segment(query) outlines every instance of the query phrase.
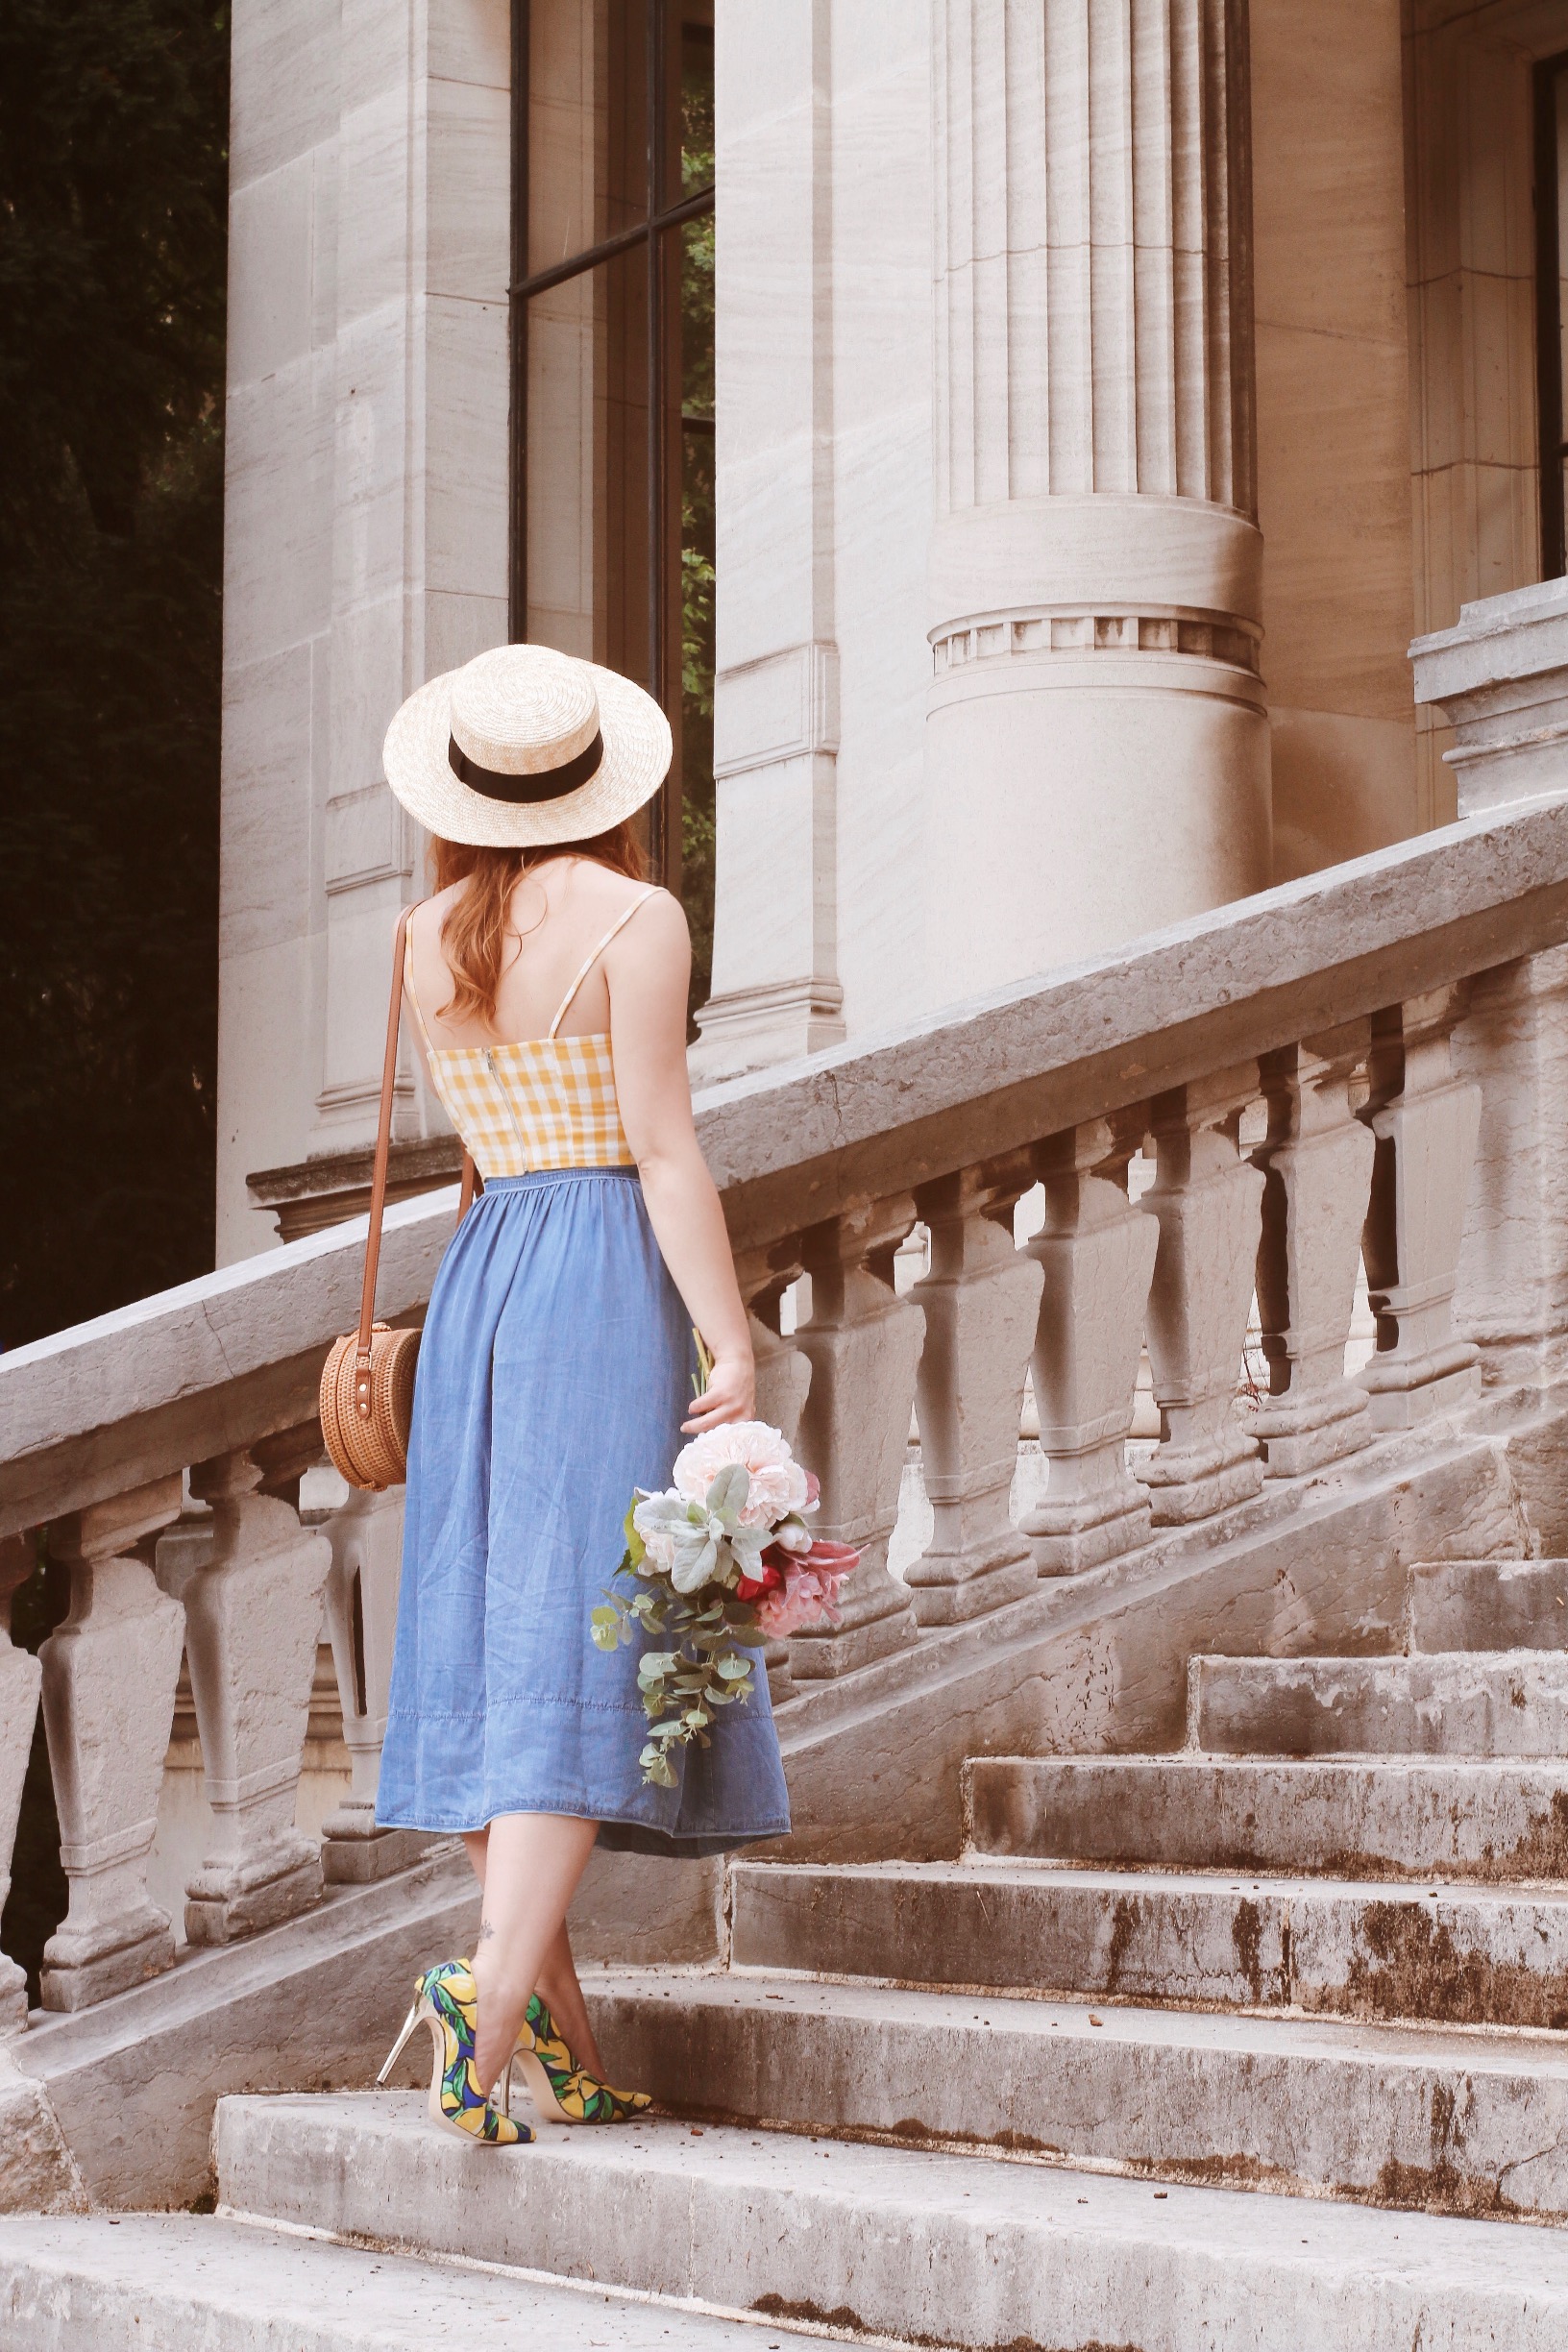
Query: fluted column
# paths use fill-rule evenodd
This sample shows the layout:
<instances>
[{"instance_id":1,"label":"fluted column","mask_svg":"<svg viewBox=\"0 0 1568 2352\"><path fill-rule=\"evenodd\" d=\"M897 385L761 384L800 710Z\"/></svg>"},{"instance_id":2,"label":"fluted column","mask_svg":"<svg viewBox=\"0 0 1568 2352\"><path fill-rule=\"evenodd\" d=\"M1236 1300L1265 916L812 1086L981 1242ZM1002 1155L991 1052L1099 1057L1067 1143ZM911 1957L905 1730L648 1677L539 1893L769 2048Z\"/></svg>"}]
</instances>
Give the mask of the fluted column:
<instances>
[{"instance_id":1,"label":"fluted column","mask_svg":"<svg viewBox=\"0 0 1568 2352\"><path fill-rule=\"evenodd\" d=\"M945 943L943 983L952 994L1092 949L1262 885L1269 864L1267 732L1259 663L1260 557L1253 475L1245 29L1243 0L934 0L937 522L928 580L933 661L926 780L928 911Z\"/></svg>"}]
</instances>

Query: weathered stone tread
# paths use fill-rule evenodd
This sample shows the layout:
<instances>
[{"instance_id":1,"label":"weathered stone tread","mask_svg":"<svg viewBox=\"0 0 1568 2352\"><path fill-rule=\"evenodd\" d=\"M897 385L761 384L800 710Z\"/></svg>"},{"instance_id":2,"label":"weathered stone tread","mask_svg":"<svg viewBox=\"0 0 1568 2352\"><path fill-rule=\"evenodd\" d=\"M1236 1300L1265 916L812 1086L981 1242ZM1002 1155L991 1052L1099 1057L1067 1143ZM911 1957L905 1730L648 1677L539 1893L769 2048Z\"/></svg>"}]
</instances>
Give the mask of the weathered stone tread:
<instances>
[{"instance_id":1,"label":"weathered stone tread","mask_svg":"<svg viewBox=\"0 0 1568 2352\"><path fill-rule=\"evenodd\" d=\"M1039 2164L713 2127L698 2134L672 2120L606 2132L547 2129L535 2145L485 2162L428 2126L416 2094L225 2101L219 2111L219 2166L225 2198L259 2217L304 2219L411 2247L459 2251L484 2259L595 2272L734 2310L766 2310L935 2344L1082 2352L1092 2344L1166 2352L1223 2343L1229 2352L1302 2352L1302 2309L1311 2303L1312 2352L1409 2352L1416 2341L1451 2352L1558 2352L1568 2327L1568 2234L1507 2225L1115 2178Z\"/></svg>"}]
</instances>

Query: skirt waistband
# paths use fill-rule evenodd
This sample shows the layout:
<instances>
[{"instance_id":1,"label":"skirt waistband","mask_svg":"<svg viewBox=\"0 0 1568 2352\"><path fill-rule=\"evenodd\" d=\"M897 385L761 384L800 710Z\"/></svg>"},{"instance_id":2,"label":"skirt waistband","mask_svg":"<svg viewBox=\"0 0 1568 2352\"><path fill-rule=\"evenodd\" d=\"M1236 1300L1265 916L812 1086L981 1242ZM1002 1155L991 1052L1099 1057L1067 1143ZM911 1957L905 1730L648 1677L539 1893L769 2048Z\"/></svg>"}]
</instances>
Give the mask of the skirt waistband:
<instances>
[{"instance_id":1,"label":"skirt waistband","mask_svg":"<svg viewBox=\"0 0 1568 2352\"><path fill-rule=\"evenodd\" d=\"M534 1188L544 1186L594 1179L640 1183L639 1171L635 1166L614 1165L595 1166L585 1165L547 1169L537 1169L485 1179L481 1200L494 1194Z\"/></svg>"}]
</instances>

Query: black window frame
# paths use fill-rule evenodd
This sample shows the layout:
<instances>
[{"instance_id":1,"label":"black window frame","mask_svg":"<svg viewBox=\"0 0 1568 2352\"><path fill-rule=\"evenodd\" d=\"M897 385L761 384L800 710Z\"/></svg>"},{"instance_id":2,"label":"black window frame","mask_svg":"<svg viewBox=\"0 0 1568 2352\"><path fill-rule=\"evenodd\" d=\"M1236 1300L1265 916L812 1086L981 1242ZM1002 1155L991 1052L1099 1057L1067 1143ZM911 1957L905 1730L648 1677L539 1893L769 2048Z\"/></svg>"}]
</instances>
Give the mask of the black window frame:
<instances>
[{"instance_id":1,"label":"black window frame","mask_svg":"<svg viewBox=\"0 0 1568 2352\"><path fill-rule=\"evenodd\" d=\"M678 576L681 555L679 502L670 499L671 480L678 481L681 431L712 429L710 421L671 410L669 355L673 327L678 335L679 272L668 268L669 233L715 209L715 184L660 206L660 174L669 130L669 18L679 0L643 0L647 51L646 207L644 219L544 270L528 273L530 0L511 0L512 86L511 98L512 199L509 306L509 381L508 635L512 643L527 641L527 336L530 299L640 246L646 247L649 393L649 641L643 683L666 710L680 741L681 649L668 626L670 564ZM674 768L650 810L649 858L654 871L671 888L679 886L679 774Z\"/></svg>"},{"instance_id":2,"label":"black window frame","mask_svg":"<svg viewBox=\"0 0 1568 2352\"><path fill-rule=\"evenodd\" d=\"M1559 238L1560 175L1563 159L1558 151L1556 84L1568 71L1568 49L1537 61L1533 69L1533 91L1536 380L1541 578L1559 577L1568 572L1568 536L1565 532L1564 461L1568 454L1564 432L1563 330Z\"/></svg>"}]
</instances>

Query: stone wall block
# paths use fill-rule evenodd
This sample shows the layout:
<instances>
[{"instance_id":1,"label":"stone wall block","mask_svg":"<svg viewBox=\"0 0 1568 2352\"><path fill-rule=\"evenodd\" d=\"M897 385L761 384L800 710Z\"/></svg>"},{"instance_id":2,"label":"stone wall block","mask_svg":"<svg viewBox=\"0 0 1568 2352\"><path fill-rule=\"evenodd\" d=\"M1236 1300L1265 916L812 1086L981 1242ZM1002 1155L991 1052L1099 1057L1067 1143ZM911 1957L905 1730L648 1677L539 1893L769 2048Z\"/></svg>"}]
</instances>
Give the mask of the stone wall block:
<instances>
[{"instance_id":1,"label":"stone wall block","mask_svg":"<svg viewBox=\"0 0 1568 2352\"><path fill-rule=\"evenodd\" d=\"M1402 1430L1461 1402L1480 1388L1479 1349L1454 1330L1454 1300L1482 1108L1482 1089L1454 1076L1449 1034L1458 1007L1455 992L1446 990L1416 1001L1374 1022L1373 1096L1365 1116L1377 1140L1370 1209L1363 1235L1363 1253L1378 1338L1378 1351L1358 1377L1369 1393L1374 1427Z\"/></svg>"},{"instance_id":2,"label":"stone wall block","mask_svg":"<svg viewBox=\"0 0 1568 2352\"><path fill-rule=\"evenodd\" d=\"M186 1650L213 1827L213 1847L186 1886L185 1931L192 1944L222 1944L274 1923L317 1902L322 1887L319 1849L294 1827L298 1786L331 1548L326 1536L305 1528L288 1501L256 1491L266 1474L264 1465L241 1452L219 1458L192 1473L192 1490L211 1503L215 1524L209 1556L185 1586Z\"/></svg>"},{"instance_id":3,"label":"stone wall block","mask_svg":"<svg viewBox=\"0 0 1568 2352\"><path fill-rule=\"evenodd\" d=\"M813 1367L799 1432L801 1458L821 1482L821 1505L815 1525L822 1536L858 1545L863 1558L845 1591L842 1626L796 1635L790 1643L791 1669L796 1680L831 1678L913 1643L918 1629L907 1590L887 1569L888 1547L896 1517L924 1330L921 1309L894 1291L892 1254L916 1219L913 1199L902 1195L827 1222L807 1236L802 1256L812 1278L813 1312L796 1341Z\"/></svg>"},{"instance_id":4,"label":"stone wall block","mask_svg":"<svg viewBox=\"0 0 1568 2352\"><path fill-rule=\"evenodd\" d=\"M1369 1130L1352 1114L1348 1093L1350 1075L1365 1049L1363 1038L1345 1038L1327 1058L1303 1044L1268 1057L1261 1067L1269 1110L1269 1139L1251 1157L1265 1178L1257 1274L1263 1351L1270 1368L1270 1393L1254 1425L1268 1476L1296 1476L1341 1458L1369 1441L1371 1432L1364 1388L1345 1378L1343 1366L1375 1149Z\"/></svg>"},{"instance_id":5,"label":"stone wall block","mask_svg":"<svg viewBox=\"0 0 1568 2352\"><path fill-rule=\"evenodd\" d=\"M147 1877L184 1640L184 1611L159 1588L151 1567L131 1549L180 1516L183 1483L178 1476L160 1480L55 1523L51 1548L72 1569L70 1612L40 1649L42 1704L69 1897L67 1915L44 1949L41 1995L44 2008L74 2011L91 2005L173 1965L174 1939L169 1919L148 1897Z\"/></svg>"},{"instance_id":6,"label":"stone wall block","mask_svg":"<svg viewBox=\"0 0 1568 2352\"><path fill-rule=\"evenodd\" d=\"M408 1865L427 1845L423 1832L378 1827L374 1807L386 1723L401 1561L404 1490L397 1486L379 1494L354 1492L327 1525L332 1557L326 1584L327 1622L337 1673L345 1742L352 1761L350 1797L325 1820L321 1865L327 1883L366 1883Z\"/></svg>"},{"instance_id":7,"label":"stone wall block","mask_svg":"<svg viewBox=\"0 0 1568 2352\"><path fill-rule=\"evenodd\" d=\"M1012 1209L1031 1179L1027 1160L1006 1174L975 1168L923 1188L918 1205L930 1233L930 1271L908 1294L925 1314L925 1341L918 1377L918 1410L924 1485L935 1514L932 1542L907 1572L916 1616L921 1624L949 1624L980 1615L1033 1589L1037 1573L1027 1537L1011 1523L1010 1498L1017 1463L1022 1392L1044 1277L1039 1264L1014 1246Z\"/></svg>"},{"instance_id":8,"label":"stone wall block","mask_svg":"<svg viewBox=\"0 0 1568 2352\"><path fill-rule=\"evenodd\" d=\"M11 1605L15 1589L34 1572L35 1541L28 1533L0 1540L0 1911L4 1908L11 1888L11 1872L22 1790L37 1712L41 1670L37 1659L9 1641ZM25 1976L15 1963L0 1952L0 2038L26 2027L27 2018Z\"/></svg>"},{"instance_id":9,"label":"stone wall block","mask_svg":"<svg viewBox=\"0 0 1568 2352\"><path fill-rule=\"evenodd\" d=\"M1263 1176L1240 1157L1237 1145L1238 1111L1250 1089L1222 1078L1202 1089L1187 1088L1157 1102L1152 1126L1158 1144L1158 1175L1142 1206L1159 1223L1159 1240L1149 1302L1148 1347L1163 1433L1161 1445L1139 1475L1149 1490L1154 1521L1162 1525L1196 1520L1257 1493L1263 1475L1256 1442L1234 1409L1253 1288Z\"/></svg>"},{"instance_id":10,"label":"stone wall block","mask_svg":"<svg viewBox=\"0 0 1568 2352\"><path fill-rule=\"evenodd\" d=\"M1023 1520L1040 1575L1054 1576L1076 1573L1137 1547L1150 1532L1148 1493L1126 1473L1125 1455L1159 1236L1155 1222L1132 1204L1110 1171L1126 1165L1130 1138L1116 1162L1110 1125L1096 1120L1051 1140L1039 1155L1045 1201L1045 1225L1028 1248L1042 1269L1042 1290L1032 1362L1041 1448L1051 1463L1046 1497Z\"/></svg>"}]
</instances>

